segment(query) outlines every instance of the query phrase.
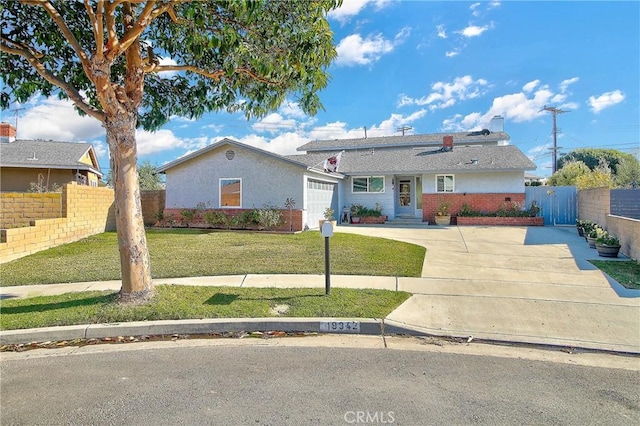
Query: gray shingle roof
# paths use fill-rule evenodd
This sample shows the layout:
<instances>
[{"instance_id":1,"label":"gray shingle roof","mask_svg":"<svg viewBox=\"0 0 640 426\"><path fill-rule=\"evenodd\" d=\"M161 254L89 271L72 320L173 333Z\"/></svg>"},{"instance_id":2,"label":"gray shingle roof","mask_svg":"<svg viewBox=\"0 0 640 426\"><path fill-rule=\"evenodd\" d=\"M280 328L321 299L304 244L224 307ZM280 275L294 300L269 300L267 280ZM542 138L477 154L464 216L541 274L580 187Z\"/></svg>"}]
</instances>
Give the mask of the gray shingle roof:
<instances>
[{"instance_id":1,"label":"gray shingle roof","mask_svg":"<svg viewBox=\"0 0 640 426\"><path fill-rule=\"evenodd\" d=\"M424 173L488 171L520 171L536 169L536 165L514 145L477 145L473 146L455 146L452 151L446 152L435 146L428 148L405 147L352 150L346 150L342 155L338 173L349 175L365 174L369 175L373 174ZM310 167L322 168L324 160L330 155L334 155L341 151L337 150L330 153L322 152L316 152L307 154L288 156L292 160L303 162Z\"/></svg>"},{"instance_id":2,"label":"gray shingle roof","mask_svg":"<svg viewBox=\"0 0 640 426\"><path fill-rule=\"evenodd\" d=\"M306 167L306 164L296 160L296 158L291 158L263 150L225 137L224 139L170 162L161 166L156 169L158 173L163 173L172 168L186 162L207 152L215 150L224 145L232 145L254 151L260 154L293 164L300 167Z\"/></svg>"},{"instance_id":3,"label":"gray shingle roof","mask_svg":"<svg viewBox=\"0 0 640 426\"><path fill-rule=\"evenodd\" d=\"M95 160L96 167L84 163L79 160L89 151L93 151L92 145L87 143L60 142L50 141L21 140L16 140L10 143L0 143L0 166L5 167L36 168L69 169L89 170L101 176L102 174L94 152L91 153L94 162Z\"/></svg>"},{"instance_id":4,"label":"gray shingle roof","mask_svg":"<svg viewBox=\"0 0 640 426\"><path fill-rule=\"evenodd\" d=\"M343 150L356 149L363 149L387 147L418 146L429 146L442 145L443 137L449 135L454 136L454 145L467 144L496 143L510 140L510 136L504 132L492 132L486 135L479 132L456 132L454 133L437 133L417 135L393 136L352 139L341 139L313 141L301 146L297 150L306 152Z\"/></svg>"}]
</instances>

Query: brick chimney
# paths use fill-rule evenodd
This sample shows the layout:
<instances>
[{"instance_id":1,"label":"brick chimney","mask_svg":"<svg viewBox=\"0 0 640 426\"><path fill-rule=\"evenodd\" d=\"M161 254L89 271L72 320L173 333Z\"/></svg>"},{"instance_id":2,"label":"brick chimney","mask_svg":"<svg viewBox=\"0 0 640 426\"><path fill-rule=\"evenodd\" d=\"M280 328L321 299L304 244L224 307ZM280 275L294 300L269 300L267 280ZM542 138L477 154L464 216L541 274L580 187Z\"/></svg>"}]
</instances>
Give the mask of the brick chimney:
<instances>
[{"instance_id":1,"label":"brick chimney","mask_svg":"<svg viewBox=\"0 0 640 426\"><path fill-rule=\"evenodd\" d=\"M15 141L16 137L16 129L8 123L4 122L0 123L0 143L9 143Z\"/></svg>"},{"instance_id":2,"label":"brick chimney","mask_svg":"<svg viewBox=\"0 0 640 426\"><path fill-rule=\"evenodd\" d=\"M454 146L454 140L452 135L448 135L443 137L443 151L452 151Z\"/></svg>"}]
</instances>

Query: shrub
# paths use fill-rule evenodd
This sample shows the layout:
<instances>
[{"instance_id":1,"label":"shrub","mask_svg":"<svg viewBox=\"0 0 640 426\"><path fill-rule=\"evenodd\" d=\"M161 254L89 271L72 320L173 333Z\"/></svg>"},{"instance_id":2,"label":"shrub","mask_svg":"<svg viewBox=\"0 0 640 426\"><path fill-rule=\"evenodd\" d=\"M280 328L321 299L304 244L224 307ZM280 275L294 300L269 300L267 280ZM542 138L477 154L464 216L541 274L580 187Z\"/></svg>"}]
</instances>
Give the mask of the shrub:
<instances>
[{"instance_id":1,"label":"shrub","mask_svg":"<svg viewBox=\"0 0 640 426\"><path fill-rule=\"evenodd\" d=\"M619 246L620 244L619 239L605 231L600 234L600 236L596 238L596 244L614 246Z\"/></svg>"},{"instance_id":2,"label":"shrub","mask_svg":"<svg viewBox=\"0 0 640 426\"><path fill-rule=\"evenodd\" d=\"M215 228L224 228L228 227L229 223L229 217L226 213L219 211L209 211L204 214L205 221L211 225Z\"/></svg>"},{"instance_id":3,"label":"shrub","mask_svg":"<svg viewBox=\"0 0 640 426\"><path fill-rule=\"evenodd\" d=\"M262 230L267 229L272 229L282 225L284 221L282 213L278 207L276 206L265 205L263 208L257 210L257 220L258 228Z\"/></svg>"}]
</instances>

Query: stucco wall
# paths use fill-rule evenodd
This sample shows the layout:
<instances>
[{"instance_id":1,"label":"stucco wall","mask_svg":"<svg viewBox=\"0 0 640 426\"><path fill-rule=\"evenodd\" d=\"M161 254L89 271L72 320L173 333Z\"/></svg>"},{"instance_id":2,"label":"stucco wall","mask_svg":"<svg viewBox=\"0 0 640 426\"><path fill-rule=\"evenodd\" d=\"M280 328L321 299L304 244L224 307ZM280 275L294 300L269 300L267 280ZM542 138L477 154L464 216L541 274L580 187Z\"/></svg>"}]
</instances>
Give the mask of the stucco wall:
<instances>
[{"instance_id":1,"label":"stucco wall","mask_svg":"<svg viewBox=\"0 0 640 426\"><path fill-rule=\"evenodd\" d=\"M525 188L524 183L524 172L520 171L514 172L497 172L475 173L429 173L423 175L423 193L428 194L436 193L436 176L444 174L454 174L454 193L524 193Z\"/></svg>"},{"instance_id":2,"label":"stucco wall","mask_svg":"<svg viewBox=\"0 0 640 426\"><path fill-rule=\"evenodd\" d=\"M344 201L341 207L339 214L345 206L349 207L353 204L359 204L369 208L375 208L376 204L377 203L383 207L382 213L393 219L395 215L395 198L393 184L393 176L385 176L385 191L382 193L356 193L352 192L352 176L344 180L343 185L345 185L344 196Z\"/></svg>"},{"instance_id":3,"label":"stucco wall","mask_svg":"<svg viewBox=\"0 0 640 426\"><path fill-rule=\"evenodd\" d=\"M60 218L31 220L29 227L24 227L0 230L0 263L9 261L53 247L78 240L108 230L115 230L114 199L113 189L82 186L72 183L64 186L61 199L62 209Z\"/></svg>"},{"instance_id":4,"label":"stucco wall","mask_svg":"<svg viewBox=\"0 0 640 426\"><path fill-rule=\"evenodd\" d=\"M238 146L223 145L217 149L203 154L191 160L172 168L166 172L166 198L165 207L170 208L193 208L202 201L209 208L220 208L219 193L219 179L224 178L242 178L242 208L262 207L267 204L283 206L287 198L303 201L303 176L306 168L296 166L285 161L281 161ZM227 160L225 153L229 148L235 152L233 159Z\"/></svg>"}]
</instances>

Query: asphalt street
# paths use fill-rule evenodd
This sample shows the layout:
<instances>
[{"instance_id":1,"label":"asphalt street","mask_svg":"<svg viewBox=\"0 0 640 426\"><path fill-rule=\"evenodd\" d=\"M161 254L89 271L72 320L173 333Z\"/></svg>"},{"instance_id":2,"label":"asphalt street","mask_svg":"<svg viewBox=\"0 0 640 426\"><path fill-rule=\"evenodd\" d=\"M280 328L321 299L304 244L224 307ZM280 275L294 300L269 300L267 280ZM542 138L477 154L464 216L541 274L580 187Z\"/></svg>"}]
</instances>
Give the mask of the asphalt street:
<instances>
[{"instance_id":1,"label":"asphalt street","mask_svg":"<svg viewBox=\"0 0 640 426\"><path fill-rule=\"evenodd\" d=\"M2 425L67 424L118 425L310 425L377 424L419 425L444 424L640 424L640 373L635 360L617 355L587 355L541 352L536 357L514 347L498 355L495 347L486 344L488 352L468 352L474 345L461 345L453 350L442 344L415 339L380 345L380 338L334 336L291 339L163 342L30 351L22 353L2 354L2 411L0 419ZM338 339L321 345L322 339Z\"/></svg>"}]
</instances>

